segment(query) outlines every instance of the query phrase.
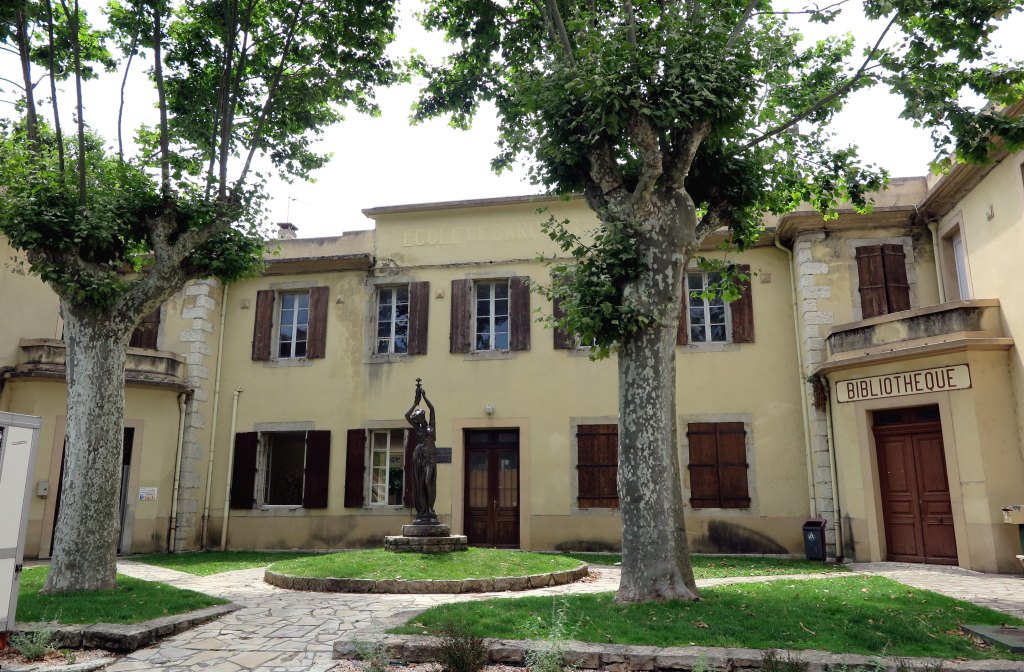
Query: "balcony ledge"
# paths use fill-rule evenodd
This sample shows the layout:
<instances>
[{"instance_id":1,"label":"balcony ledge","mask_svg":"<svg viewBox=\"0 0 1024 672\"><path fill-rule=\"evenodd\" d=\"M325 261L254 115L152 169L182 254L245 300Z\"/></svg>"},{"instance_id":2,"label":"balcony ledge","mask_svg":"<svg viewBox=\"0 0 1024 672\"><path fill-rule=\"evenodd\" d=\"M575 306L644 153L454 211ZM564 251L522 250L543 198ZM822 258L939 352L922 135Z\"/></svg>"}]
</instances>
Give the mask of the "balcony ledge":
<instances>
[{"instance_id":1,"label":"balcony ledge","mask_svg":"<svg viewBox=\"0 0 1024 672\"><path fill-rule=\"evenodd\" d=\"M955 301L866 319L833 327L826 337L827 359L816 369L819 374L871 364L970 350L1006 350L1014 346L1014 340L1004 334L998 299Z\"/></svg>"},{"instance_id":2,"label":"balcony ledge","mask_svg":"<svg viewBox=\"0 0 1024 672\"><path fill-rule=\"evenodd\" d=\"M130 387L153 387L178 391L186 391L192 388L185 379L185 361L182 356L171 352L137 348L128 348L124 383ZM18 363L6 372L5 378L12 382L27 379L66 379L66 356L64 342L58 339L41 338L37 339L21 339L19 343L20 353Z\"/></svg>"}]
</instances>

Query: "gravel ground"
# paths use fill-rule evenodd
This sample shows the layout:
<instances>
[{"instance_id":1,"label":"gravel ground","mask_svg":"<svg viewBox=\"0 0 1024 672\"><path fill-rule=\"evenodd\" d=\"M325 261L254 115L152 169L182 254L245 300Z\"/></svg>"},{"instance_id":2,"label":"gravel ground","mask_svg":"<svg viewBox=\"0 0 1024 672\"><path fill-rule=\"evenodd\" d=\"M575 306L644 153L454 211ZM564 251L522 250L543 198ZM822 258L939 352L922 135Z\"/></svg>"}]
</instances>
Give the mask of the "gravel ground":
<instances>
[{"instance_id":1,"label":"gravel ground","mask_svg":"<svg viewBox=\"0 0 1024 672\"><path fill-rule=\"evenodd\" d=\"M10 647L0 652L0 669L16 665L37 664L43 664L49 667L57 668L67 665L73 661L59 651L51 651L42 661L30 661L15 652ZM73 663L81 663L108 657L119 657L115 653L101 649L73 649L68 651L69 655L74 657Z\"/></svg>"}]
</instances>

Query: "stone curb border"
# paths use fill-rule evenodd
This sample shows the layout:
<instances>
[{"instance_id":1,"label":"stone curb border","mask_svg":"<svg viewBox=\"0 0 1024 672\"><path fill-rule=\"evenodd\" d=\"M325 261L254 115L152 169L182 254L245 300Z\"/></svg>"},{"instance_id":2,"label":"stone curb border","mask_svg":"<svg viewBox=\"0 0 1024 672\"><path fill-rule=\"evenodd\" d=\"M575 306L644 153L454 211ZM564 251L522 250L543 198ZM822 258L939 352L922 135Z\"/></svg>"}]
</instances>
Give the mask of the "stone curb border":
<instances>
[{"instance_id":1,"label":"stone curb border","mask_svg":"<svg viewBox=\"0 0 1024 672\"><path fill-rule=\"evenodd\" d=\"M759 649L690 647L662 647L594 643L567 641L562 643L564 664L582 670L601 670L611 672L632 672L637 671L676 672L692 670L703 663L716 670L762 670L764 651ZM940 669L949 672L1021 672L1021 662L1012 660L975 660L955 661L933 658L911 658L834 653L813 650L779 651L779 657L807 663L807 672L822 672L851 671L860 668L874 671L885 670L928 672ZM391 635L371 636L356 641L337 641L333 648L333 658L351 660L359 658L359 650L382 643L390 659L406 663L437 662L441 638L425 636ZM549 646L548 641L484 639L490 664L525 665L527 652Z\"/></svg>"},{"instance_id":2,"label":"stone curb border","mask_svg":"<svg viewBox=\"0 0 1024 672\"><path fill-rule=\"evenodd\" d=\"M15 665L4 669L13 672L92 672L95 670L99 670L115 662L118 659L110 657L106 657L80 663L61 665L39 664L35 663L21 665Z\"/></svg>"},{"instance_id":3,"label":"stone curb border","mask_svg":"<svg viewBox=\"0 0 1024 672\"><path fill-rule=\"evenodd\" d=\"M25 633L49 629L53 631L53 643L60 648L100 648L125 653L137 650L167 636L177 634L242 608L242 604L233 603L225 605L218 605L180 614L162 617L135 624L119 624L101 623L85 625L58 625L47 623L16 623L12 633Z\"/></svg>"},{"instance_id":4,"label":"stone curb border","mask_svg":"<svg viewBox=\"0 0 1024 672\"><path fill-rule=\"evenodd\" d=\"M588 566L584 563L575 569L528 576L454 580L380 580L345 578L318 578L291 576L266 570L264 577L266 583L282 588L293 590L321 592L360 593L437 594L473 593L519 591L569 584L589 575Z\"/></svg>"}]
</instances>

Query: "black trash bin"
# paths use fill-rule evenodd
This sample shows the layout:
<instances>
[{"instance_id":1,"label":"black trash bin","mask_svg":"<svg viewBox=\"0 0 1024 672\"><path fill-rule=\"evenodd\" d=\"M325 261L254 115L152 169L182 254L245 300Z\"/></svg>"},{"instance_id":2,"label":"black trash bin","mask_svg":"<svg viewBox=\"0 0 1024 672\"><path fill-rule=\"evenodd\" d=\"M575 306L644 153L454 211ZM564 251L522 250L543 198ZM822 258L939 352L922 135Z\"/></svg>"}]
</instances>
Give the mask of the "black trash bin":
<instances>
[{"instance_id":1,"label":"black trash bin","mask_svg":"<svg viewBox=\"0 0 1024 672\"><path fill-rule=\"evenodd\" d=\"M826 561L825 535L826 519L812 519L806 521L803 526L803 536L806 558L809 560L815 560Z\"/></svg>"}]
</instances>

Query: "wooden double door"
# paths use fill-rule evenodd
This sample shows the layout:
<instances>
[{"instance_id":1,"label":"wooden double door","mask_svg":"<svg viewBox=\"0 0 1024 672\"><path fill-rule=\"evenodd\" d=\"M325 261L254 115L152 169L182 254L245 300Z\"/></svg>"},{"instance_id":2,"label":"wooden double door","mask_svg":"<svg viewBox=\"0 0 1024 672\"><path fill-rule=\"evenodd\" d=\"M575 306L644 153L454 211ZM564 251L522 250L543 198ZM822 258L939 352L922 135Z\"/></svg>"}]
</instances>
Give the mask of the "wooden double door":
<instances>
[{"instance_id":1,"label":"wooden double door","mask_svg":"<svg viewBox=\"0 0 1024 672\"><path fill-rule=\"evenodd\" d=\"M942 435L936 407L876 413L874 426L887 550L887 559L891 561L954 565L958 562L949 488Z\"/></svg>"},{"instance_id":2,"label":"wooden double door","mask_svg":"<svg viewBox=\"0 0 1024 672\"><path fill-rule=\"evenodd\" d=\"M465 490L464 494L465 510L465 531L470 545L516 548L520 547L519 474L519 431L515 429L466 430L464 438L465 454Z\"/></svg>"}]
</instances>

